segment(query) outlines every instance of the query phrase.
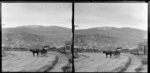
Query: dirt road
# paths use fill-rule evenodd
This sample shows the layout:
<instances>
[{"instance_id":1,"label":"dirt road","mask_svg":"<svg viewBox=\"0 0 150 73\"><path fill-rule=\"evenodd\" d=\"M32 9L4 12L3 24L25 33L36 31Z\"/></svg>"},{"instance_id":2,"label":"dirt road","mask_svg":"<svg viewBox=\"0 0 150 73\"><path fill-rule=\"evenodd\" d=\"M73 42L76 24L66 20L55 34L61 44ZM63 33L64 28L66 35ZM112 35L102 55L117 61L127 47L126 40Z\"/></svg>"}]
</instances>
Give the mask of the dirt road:
<instances>
[{"instance_id":1,"label":"dirt road","mask_svg":"<svg viewBox=\"0 0 150 73\"><path fill-rule=\"evenodd\" d=\"M130 56L131 58L131 62L129 66L128 66L124 72L136 72L135 69L140 66L142 65L140 58L134 55L128 54L126 54L126 56Z\"/></svg>"},{"instance_id":2,"label":"dirt road","mask_svg":"<svg viewBox=\"0 0 150 73\"><path fill-rule=\"evenodd\" d=\"M28 51L7 51L7 53L6 51L7 55L6 57L2 57L2 69L3 71L12 72L16 71L19 72L17 71L22 72L44 72L42 71L51 72L63 72L61 68L66 65L68 64L68 57L69 56L58 53L54 52L48 52L47 56L38 56L40 57L35 56L33 57L32 53ZM54 65L54 62L56 60L56 56L58 59L55 63ZM52 66L53 64L53 67L50 66Z\"/></svg>"},{"instance_id":3,"label":"dirt road","mask_svg":"<svg viewBox=\"0 0 150 73\"><path fill-rule=\"evenodd\" d=\"M129 54L125 54L126 56L130 56L131 58L131 63L126 69L124 72L147 72L147 65L143 65L142 62L142 60L140 56L133 55ZM143 70L138 70L138 68L143 68Z\"/></svg>"},{"instance_id":4,"label":"dirt road","mask_svg":"<svg viewBox=\"0 0 150 73\"><path fill-rule=\"evenodd\" d=\"M55 53L50 53L58 56L58 62L57 63L52 70L48 71L49 72L63 72L61 68L66 65L68 64L68 56L64 55L65 54Z\"/></svg>"},{"instance_id":5,"label":"dirt road","mask_svg":"<svg viewBox=\"0 0 150 73\"><path fill-rule=\"evenodd\" d=\"M69 56L54 52L48 52L47 56L42 56L36 57L38 56L33 57L32 53L31 53L28 51L6 51L7 55L6 57L2 57L2 71L9 72L17 72L15 71L24 72L42 72L46 70L44 69L48 69L47 72L63 72L62 69L62 67L68 64L68 57ZM147 65L142 65L141 58L137 56L129 54L120 54L122 55L118 58L113 57L111 58L106 58L105 54L99 53L77 53L81 56L79 58L74 60L75 62L75 71L78 72L113 72L118 72L118 70L116 70L116 68L121 67L123 67L126 63L128 60L130 56L131 58L131 64L122 72L138 72L135 69L139 67L145 68L140 72L147 72ZM54 66L54 62L56 59L56 55L58 58L57 62ZM52 69L49 69L50 65L51 66L53 65L53 67Z\"/></svg>"},{"instance_id":6,"label":"dirt road","mask_svg":"<svg viewBox=\"0 0 150 73\"><path fill-rule=\"evenodd\" d=\"M49 54L46 56L42 56L36 57L38 56L33 57L32 53L31 53L28 51L9 51L5 53L7 53L7 56L6 57L2 57L2 71L13 72L19 72L17 71L22 72L36 72L37 70L40 71L45 70L41 68L44 68L42 67L46 68L48 68L43 66L50 66L55 59L55 56L57 55Z\"/></svg>"},{"instance_id":7,"label":"dirt road","mask_svg":"<svg viewBox=\"0 0 150 73\"><path fill-rule=\"evenodd\" d=\"M78 54L83 56L78 60L74 60L76 61L75 64L75 71L78 72L110 72L116 68L123 65L127 62L129 57L122 55L118 58L113 58L115 57L111 58L106 58L106 56L104 54L100 53L82 53L82 54L80 53Z\"/></svg>"}]
</instances>

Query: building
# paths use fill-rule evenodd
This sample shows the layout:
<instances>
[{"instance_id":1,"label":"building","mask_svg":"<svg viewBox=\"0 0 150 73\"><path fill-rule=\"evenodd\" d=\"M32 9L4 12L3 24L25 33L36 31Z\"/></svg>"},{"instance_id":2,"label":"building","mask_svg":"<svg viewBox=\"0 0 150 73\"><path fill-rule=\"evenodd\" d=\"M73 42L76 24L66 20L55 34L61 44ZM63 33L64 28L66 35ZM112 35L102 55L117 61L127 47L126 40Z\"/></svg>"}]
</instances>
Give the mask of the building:
<instances>
[{"instance_id":1,"label":"building","mask_svg":"<svg viewBox=\"0 0 150 73\"><path fill-rule=\"evenodd\" d=\"M71 41L65 41L65 51L69 53L71 53L71 49L72 45L71 47L72 43Z\"/></svg>"},{"instance_id":2,"label":"building","mask_svg":"<svg viewBox=\"0 0 150 73\"><path fill-rule=\"evenodd\" d=\"M144 54L144 55L148 54L148 46L146 41L142 42L138 44L139 49L137 50L139 50L139 54Z\"/></svg>"},{"instance_id":3,"label":"building","mask_svg":"<svg viewBox=\"0 0 150 73\"><path fill-rule=\"evenodd\" d=\"M4 53L4 48L3 47L7 46L3 44L2 45L2 50L1 51L2 57L6 55L5 51Z\"/></svg>"},{"instance_id":4,"label":"building","mask_svg":"<svg viewBox=\"0 0 150 73\"><path fill-rule=\"evenodd\" d=\"M66 52L71 54L72 52L72 48L71 50L72 46L72 42L70 41L66 41L65 44L65 50ZM74 51L74 57L77 57L75 58L79 57L79 56L75 50ZM73 47L73 49L74 49L74 48Z\"/></svg>"}]
</instances>

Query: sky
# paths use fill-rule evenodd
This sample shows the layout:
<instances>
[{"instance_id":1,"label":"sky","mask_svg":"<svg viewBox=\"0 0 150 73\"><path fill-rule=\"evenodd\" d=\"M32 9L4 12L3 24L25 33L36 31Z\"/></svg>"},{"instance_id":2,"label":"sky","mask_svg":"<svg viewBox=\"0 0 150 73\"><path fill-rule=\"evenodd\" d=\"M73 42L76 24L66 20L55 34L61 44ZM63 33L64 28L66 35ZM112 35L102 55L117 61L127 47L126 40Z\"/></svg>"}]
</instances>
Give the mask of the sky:
<instances>
[{"instance_id":1,"label":"sky","mask_svg":"<svg viewBox=\"0 0 150 73\"><path fill-rule=\"evenodd\" d=\"M35 25L52 26L60 26L64 27L71 28L72 10L72 4L70 3L2 3L2 28L6 28L22 26L29 25Z\"/></svg>"},{"instance_id":2,"label":"sky","mask_svg":"<svg viewBox=\"0 0 150 73\"><path fill-rule=\"evenodd\" d=\"M140 29L145 30L147 31L148 27L148 4L146 3L75 3L75 25L77 25L79 26L75 29L84 29L96 27L106 27L104 26L116 27L120 28L121 27L128 27Z\"/></svg>"}]
</instances>

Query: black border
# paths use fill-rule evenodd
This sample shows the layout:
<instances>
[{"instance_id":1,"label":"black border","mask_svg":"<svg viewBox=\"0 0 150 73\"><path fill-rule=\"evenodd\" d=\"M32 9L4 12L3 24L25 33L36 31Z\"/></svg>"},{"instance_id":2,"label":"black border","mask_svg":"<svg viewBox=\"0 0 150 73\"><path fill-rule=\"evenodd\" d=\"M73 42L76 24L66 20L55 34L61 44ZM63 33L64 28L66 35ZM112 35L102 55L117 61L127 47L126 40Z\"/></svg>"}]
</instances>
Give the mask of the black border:
<instances>
[{"instance_id":1,"label":"black border","mask_svg":"<svg viewBox=\"0 0 150 73\"><path fill-rule=\"evenodd\" d=\"M147 2L147 4L149 0L1 0L0 2L35 2L33 3L38 2L36 3L43 2L50 2L54 3L52 2L57 3L69 3L67 2L71 3L75 2L80 3L93 2L97 2L104 3L102 2L106 3L104 2L109 3L114 3L118 2L116 3L120 2L118 3L123 2L133 2L133 3L137 2L141 3L142 2Z\"/></svg>"}]
</instances>

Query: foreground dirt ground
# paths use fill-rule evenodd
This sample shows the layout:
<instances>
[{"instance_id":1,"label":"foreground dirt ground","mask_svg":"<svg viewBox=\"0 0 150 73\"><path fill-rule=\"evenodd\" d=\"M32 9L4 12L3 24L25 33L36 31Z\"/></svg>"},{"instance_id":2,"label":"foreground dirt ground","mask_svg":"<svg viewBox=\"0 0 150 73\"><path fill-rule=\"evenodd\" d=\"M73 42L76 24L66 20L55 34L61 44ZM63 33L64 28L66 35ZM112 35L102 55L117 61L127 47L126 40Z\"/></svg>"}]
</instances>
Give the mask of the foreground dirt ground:
<instances>
[{"instance_id":1,"label":"foreground dirt ground","mask_svg":"<svg viewBox=\"0 0 150 73\"><path fill-rule=\"evenodd\" d=\"M80 58L75 60L75 71L78 72L137 72L136 69L138 68L142 68L142 70L137 71L140 72L147 72L147 65L143 65L142 62L142 58L139 56L134 55L130 54L121 53L121 56L118 58L113 57L111 58L106 58L105 54L99 53L79 53L80 57Z\"/></svg>"},{"instance_id":2,"label":"foreground dirt ground","mask_svg":"<svg viewBox=\"0 0 150 73\"><path fill-rule=\"evenodd\" d=\"M7 53L6 51L7 55L6 57L2 57L2 71L12 72L16 71L14 72L19 71L23 72L25 71L34 72L38 70L38 71L43 70L45 70L41 68L47 68L43 66L47 66L53 64L51 63L55 60L55 56L57 55L49 54L46 56L42 56L36 57L38 56L33 57L32 53L28 51L7 51Z\"/></svg>"},{"instance_id":3,"label":"foreground dirt ground","mask_svg":"<svg viewBox=\"0 0 150 73\"><path fill-rule=\"evenodd\" d=\"M42 72L46 70L48 72L63 72L62 69L62 67L68 64L68 57L69 56L54 52L48 52L47 56L42 56L36 57L38 56L33 57L32 53L28 51L6 51L7 56L3 57L2 58L2 71L9 72ZM141 56L130 55L132 54L124 54L123 52L119 58L111 57L113 58L106 58L105 54L99 53L77 53L79 54L79 58L74 60L75 62L75 71L78 72L118 72L122 69L124 68L125 69L121 72L137 72L136 70L137 68L141 68L143 69L138 72L147 72L147 65L142 65L142 62L140 62L144 59L139 57ZM131 61L127 68L125 65L129 60L131 57ZM56 60L56 56L58 59L56 63L55 65L54 63ZM51 67L53 68L50 68Z\"/></svg>"},{"instance_id":4,"label":"foreground dirt ground","mask_svg":"<svg viewBox=\"0 0 150 73\"><path fill-rule=\"evenodd\" d=\"M75 71L78 72L113 72L111 71L115 69L115 68L123 66L128 60L129 57L127 56L122 55L118 58L113 57L111 58L106 58L105 54L99 53L79 53L80 56L81 54L81 58L76 60L75 65Z\"/></svg>"}]
</instances>

